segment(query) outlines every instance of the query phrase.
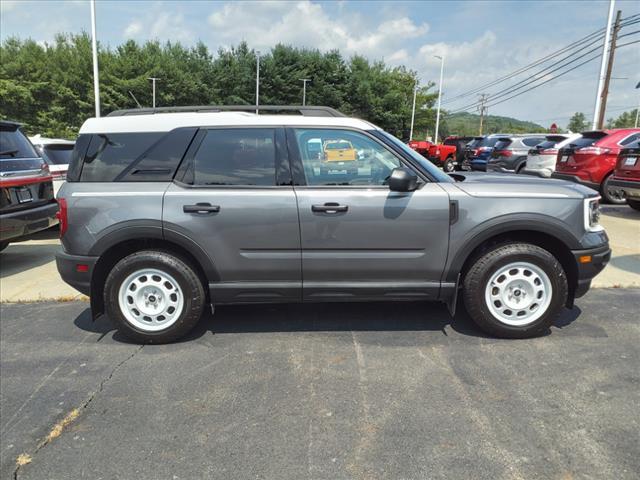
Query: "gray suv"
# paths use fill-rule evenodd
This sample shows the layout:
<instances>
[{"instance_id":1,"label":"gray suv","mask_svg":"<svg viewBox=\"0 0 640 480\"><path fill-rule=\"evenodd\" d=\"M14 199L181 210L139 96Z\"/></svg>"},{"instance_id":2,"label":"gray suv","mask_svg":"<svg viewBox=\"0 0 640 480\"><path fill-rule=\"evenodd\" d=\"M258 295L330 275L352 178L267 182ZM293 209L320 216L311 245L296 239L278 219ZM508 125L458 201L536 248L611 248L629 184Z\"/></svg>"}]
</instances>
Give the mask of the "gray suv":
<instances>
[{"instance_id":1,"label":"gray suv","mask_svg":"<svg viewBox=\"0 0 640 480\"><path fill-rule=\"evenodd\" d=\"M525 134L521 135L514 135L499 137L487 163L487 171L494 171L508 173L519 173L525 169L528 154L531 149L545 141L546 136L543 134Z\"/></svg>"},{"instance_id":2,"label":"gray suv","mask_svg":"<svg viewBox=\"0 0 640 480\"><path fill-rule=\"evenodd\" d=\"M459 172L448 176L399 140L366 121L346 117L332 109L301 107L297 115L250 114L231 107L121 111L85 121L78 137L65 184L59 192L62 250L56 257L61 278L90 297L94 317L104 313L128 336L139 342L167 343L183 336L196 325L206 305L289 302L390 301L443 301L454 315L459 295L472 319L484 330L499 337L523 338L545 333L561 309L586 293L594 276L603 269L610 257L608 237L599 223L599 196L580 184L531 177ZM337 142L345 146L339 155L324 148Z\"/></svg>"}]
</instances>

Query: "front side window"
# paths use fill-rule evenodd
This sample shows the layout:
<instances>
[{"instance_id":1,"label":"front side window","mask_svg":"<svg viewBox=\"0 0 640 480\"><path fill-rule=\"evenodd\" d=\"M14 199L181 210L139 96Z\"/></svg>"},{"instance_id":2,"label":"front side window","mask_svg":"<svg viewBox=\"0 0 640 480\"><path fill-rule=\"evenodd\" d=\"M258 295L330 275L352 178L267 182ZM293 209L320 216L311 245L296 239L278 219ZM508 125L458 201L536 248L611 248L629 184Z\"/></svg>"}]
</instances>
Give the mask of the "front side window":
<instances>
[{"instance_id":1,"label":"front side window","mask_svg":"<svg viewBox=\"0 0 640 480\"><path fill-rule=\"evenodd\" d=\"M312 186L367 186L386 185L387 179L393 170L401 166L399 159L382 145L376 141L361 133L348 130L332 129L294 129L295 137L302 162L307 185Z\"/></svg>"},{"instance_id":2,"label":"front side window","mask_svg":"<svg viewBox=\"0 0 640 480\"><path fill-rule=\"evenodd\" d=\"M237 129L211 129L207 131L194 157L191 165L185 176L186 183L207 186L275 186L275 161L276 157L275 140L275 130L259 128ZM313 148L318 148L317 143Z\"/></svg>"}]
</instances>

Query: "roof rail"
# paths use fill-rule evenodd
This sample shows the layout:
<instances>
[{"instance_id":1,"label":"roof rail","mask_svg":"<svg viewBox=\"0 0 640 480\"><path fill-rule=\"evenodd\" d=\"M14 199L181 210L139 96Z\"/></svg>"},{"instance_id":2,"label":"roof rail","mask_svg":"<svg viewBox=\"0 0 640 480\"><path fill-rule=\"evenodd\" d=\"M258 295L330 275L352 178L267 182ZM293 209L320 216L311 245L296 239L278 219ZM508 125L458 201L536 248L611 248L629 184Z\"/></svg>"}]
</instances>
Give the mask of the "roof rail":
<instances>
[{"instance_id":1,"label":"roof rail","mask_svg":"<svg viewBox=\"0 0 640 480\"><path fill-rule=\"evenodd\" d=\"M127 109L111 111L107 116L110 117L134 115L150 115L158 113L200 112L223 112L227 111L238 112L255 112L257 108L253 105L208 105L206 106L189 106L167 107ZM345 117L344 114L330 107L323 106L269 105L257 106L258 112L273 112L277 113L292 112L296 112L302 116L325 117Z\"/></svg>"}]
</instances>

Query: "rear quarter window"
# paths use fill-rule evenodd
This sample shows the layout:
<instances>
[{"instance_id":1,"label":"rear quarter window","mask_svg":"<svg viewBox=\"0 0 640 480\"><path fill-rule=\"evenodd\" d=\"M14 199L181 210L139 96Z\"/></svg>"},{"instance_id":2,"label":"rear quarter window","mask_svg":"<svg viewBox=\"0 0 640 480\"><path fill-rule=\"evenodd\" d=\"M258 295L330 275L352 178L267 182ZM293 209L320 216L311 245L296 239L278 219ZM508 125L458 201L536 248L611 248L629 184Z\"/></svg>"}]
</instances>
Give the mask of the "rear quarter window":
<instances>
[{"instance_id":1,"label":"rear quarter window","mask_svg":"<svg viewBox=\"0 0 640 480\"><path fill-rule=\"evenodd\" d=\"M28 139L20 129L15 127L2 125L0 128L0 158L3 159L11 158L15 159L20 158L35 158L39 157L33 146Z\"/></svg>"},{"instance_id":2,"label":"rear quarter window","mask_svg":"<svg viewBox=\"0 0 640 480\"><path fill-rule=\"evenodd\" d=\"M544 138L540 137L527 137L522 140L522 143L527 146L532 147L540 144L544 142L545 140Z\"/></svg>"}]
</instances>

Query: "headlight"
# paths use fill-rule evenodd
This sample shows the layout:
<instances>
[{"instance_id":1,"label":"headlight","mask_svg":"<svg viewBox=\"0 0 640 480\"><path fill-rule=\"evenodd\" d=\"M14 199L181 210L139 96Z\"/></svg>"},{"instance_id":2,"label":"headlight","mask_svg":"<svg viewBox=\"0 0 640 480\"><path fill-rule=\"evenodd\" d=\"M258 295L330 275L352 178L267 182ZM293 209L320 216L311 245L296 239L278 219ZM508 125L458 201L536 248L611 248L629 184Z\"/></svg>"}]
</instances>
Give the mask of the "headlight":
<instances>
[{"instance_id":1,"label":"headlight","mask_svg":"<svg viewBox=\"0 0 640 480\"><path fill-rule=\"evenodd\" d=\"M586 231L593 232L602 231L603 227L599 224L600 216L600 197L592 197L584 200L584 225Z\"/></svg>"}]
</instances>

